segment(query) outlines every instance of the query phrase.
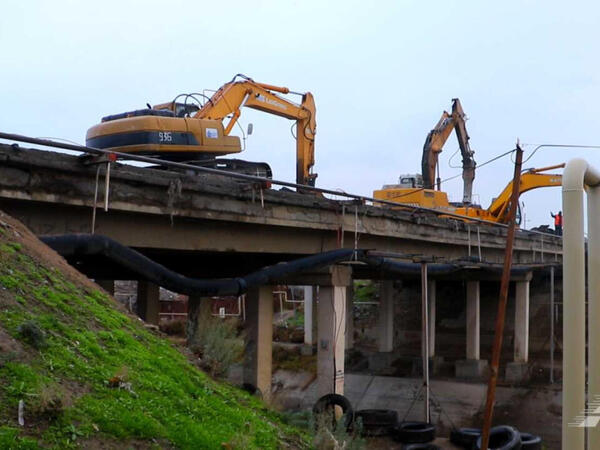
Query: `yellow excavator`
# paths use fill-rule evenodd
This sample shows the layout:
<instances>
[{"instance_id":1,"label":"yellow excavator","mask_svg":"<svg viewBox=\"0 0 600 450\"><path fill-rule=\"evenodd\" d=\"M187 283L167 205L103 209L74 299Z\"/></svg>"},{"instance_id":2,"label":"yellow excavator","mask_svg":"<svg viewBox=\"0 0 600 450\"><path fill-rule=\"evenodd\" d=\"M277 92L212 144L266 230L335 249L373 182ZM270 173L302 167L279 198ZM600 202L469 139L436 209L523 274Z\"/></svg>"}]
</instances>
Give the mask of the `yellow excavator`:
<instances>
[{"instance_id":1,"label":"yellow excavator","mask_svg":"<svg viewBox=\"0 0 600 450\"><path fill-rule=\"evenodd\" d=\"M408 174L400 175L398 184L384 186L379 190L373 191L373 197L377 199L401 203L400 209L412 206L429 208L461 215L467 218L476 218L493 222L506 223L512 189L512 180L486 210L472 203L472 190L476 164L469 143L469 138L465 125L466 117L459 100L455 97L452 101L452 113L444 112L435 127L428 134L423 148L422 165L422 174ZM452 130L456 132L462 156L463 198L462 203L450 203L446 192L442 191L440 179L435 177L439 162L439 155ZM519 195L532 189L562 185L562 175L542 173L549 170L564 167L564 164L537 169L531 169L521 174Z\"/></svg>"},{"instance_id":2,"label":"yellow excavator","mask_svg":"<svg viewBox=\"0 0 600 450\"><path fill-rule=\"evenodd\" d=\"M464 183L463 190L463 201L460 205L470 205L472 201L472 190L476 164L473 157L474 153L469 144L469 138L465 125L466 117L459 99L455 97L452 101L452 112L443 111L441 118L427 136L423 147L422 160L422 174L406 174L400 176L398 184L390 185L385 185L379 190L373 192L374 198L430 208L454 210L454 206L450 205L446 193L442 191L440 178L435 176L439 171L439 155L451 132L455 130L461 151L463 171L462 175Z\"/></svg>"},{"instance_id":3,"label":"yellow excavator","mask_svg":"<svg viewBox=\"0 0 600 450\"><path fill-rule=\"evenodd\" d=\"M142 109L103 117L100 123L89 129L86 136L86 145L91 147L150 156L166 160L189 162L199 166L215 168L272 178L272 171L268 164L232 159L218 158L224 155L238 153L243 151L239 137L230 135L240 116L242 107L248 107L296 121L296 180L298 184L314 186L317 174L312 173L314 162L314 145L316 130L316 106L311 92L301 93L291 91L287 88L257 82L239 73L229 82L223 85L210 97L201 93L181 94L172 101ZM278 94L296 94L301 96L301 102L297 104ZM249 126L248 134L252 133Z\"/></svg>"},{"instance_id":4,"label":"yellow excavator","mask_svg":"<svg viewBox=\"0 0 600 450\"><path fill-rule=\"evenodd\" d=\"M441 118L427 136L423 147L422 160L422 174L408 174L399 176L399 183L394 185L384 185L382 189L373 192L374 198L430 208L445 209L454 208L449 204L447 194L441 190L441 183L439 175L436 179L436 173L439 173L439 155L452 131L455 130L462 156L463 198L461 205L470 205L472 201L472 192L476 163L473 157L474 152L470 147L468 134L466 128L466 117L459 99L452 99L452 112L443 111Z\"/></svg>"},{"instance_id":5,"label":"yellow excavator","mask_svg":"<svg viewBox=\"0 0 600 450\"><path fill-rule=\"evenodd\" d=\"M449 212L463 216L467 222L470 217L498 223L507 223L513 183L512 179L498 197L494 198L489 208L485 209L474 205L459 206L449 203L445 192L428 190L419 187L422 183L421 178L413 175L405 175L400 177L400 181L407 185L413 182L412 189L406 187L399 190L410 195L384 197L395 191L394 187L375 192L380 194L374 196L375 198L398 202L404 204L398 209L404 209L408 206L419 206ZM537 169L530 169L522 173L519 186L519 196L528 191L539 188L557 186L562 186L562 175L554 173L542 173L557 168L563 168L564 164L551 166ZM435 193L435 197L427 194ZM445 217L456 218L454 215Z\"/></svg>"}]
</instances>

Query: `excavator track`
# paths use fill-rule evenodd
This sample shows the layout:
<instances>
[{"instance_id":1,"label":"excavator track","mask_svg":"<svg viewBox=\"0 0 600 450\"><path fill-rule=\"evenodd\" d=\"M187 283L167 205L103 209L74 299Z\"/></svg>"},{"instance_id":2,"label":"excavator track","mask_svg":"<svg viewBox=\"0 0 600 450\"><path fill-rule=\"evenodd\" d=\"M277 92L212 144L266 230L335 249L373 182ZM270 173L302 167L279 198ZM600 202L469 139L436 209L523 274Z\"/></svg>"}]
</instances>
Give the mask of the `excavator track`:
<instances>
[{"instance_id":1,"label":"excavator track","mask_svg":"<svg viewBox=\"0 0 600 450\"><path fill-rule=\"evenodd\" d=\"M272 172L271 168L267 163L261 162L254 162L237 159L219 158L213 159L191 160L177 161L195 166L221 170L223 171L255 176L272 179ZM193 170L179 169L173 169L171 168L167 170L174 170L193 175L195 173ZM248 184L248 181L232 179L239 183L244 184ZM161 166L152 166L152 168L163 169Z\"/></svg>"}]
</instances>

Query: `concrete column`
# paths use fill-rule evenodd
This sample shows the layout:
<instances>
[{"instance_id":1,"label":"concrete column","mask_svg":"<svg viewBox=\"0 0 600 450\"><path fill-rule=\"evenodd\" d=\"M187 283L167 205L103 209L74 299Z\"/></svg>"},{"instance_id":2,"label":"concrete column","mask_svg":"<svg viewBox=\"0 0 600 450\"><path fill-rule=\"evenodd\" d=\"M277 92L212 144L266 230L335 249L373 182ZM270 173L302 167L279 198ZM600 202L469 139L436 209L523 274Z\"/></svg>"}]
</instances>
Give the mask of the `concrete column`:
<instances>
[{"instance_id":1,"label":"concrete column","mask_svg":"<svg viewBox=\"0 0 600 450\"><path fill-rule=\"evenodd\" d=\"M318 340L318 312L319 290L319 286L312 286L312 300L313 298L312 307L312 344L316 344Z\"/></svg>"},{"instance_id":2,"label":"concrete column","mask_svg":"<svg viewBox=\"0 0 600 450\"><path fill-rule=\"evenodd\" d=\"M393 281L387 280L382 280L380 283L379 310L378 321L377 325L378 329L378 352L389 352L393 351L393 324L394 314L393 291Z\"/></svg>"},{"instance_id":3,"label":"concrete column","mask_svg":"<svg viewBox=\"0 0 600 450\"><path fill-rule=\"evenodd\" d=\"M315 300L313 297L313 286L304 286L304 343L311 346L315 343L316 337L314 332L313 309L315 309Z\"/></svg>"},{"instance_id":4,"label":"concrete column","mask_svg":"<svg viewBox=\"0 0 600 450\"><path fill-rule=\"evenodd\" d=\"M114 280L95 280L96 285L97 284L113 297L115 293L115 284Z\"/></svg>"},{"instance_id":5,"label":"concrete column","mask_svg":"<svg viewBox=\"0 0 600 450\"><path fill-rule=\"evenodd\" d=\"M351 285L346 288L346 328L345 332L346 334L346 341L345 343L347 351L354 347L354 327L353 304L353 299L354 293L353 286Z\"/></svg>"},{"instance_id":6,"label":"concrete column","mask_svg":"<svg viewBox=\"0 0 600 450\"><path fill-rule=\"evenodd\" d=\"M516 297L515 320L514 358L514 362L519 362L526 363L528 360L529 316L529 281L516 281Z\"/></svg>"},{"instance_id":7,"label":"concrete column","mask_svg":"<svg viewBox=\"0 0 600 450\"><path fill-rule=\"evenodd\" d=\"M435 356L435 345L436 323L436 281L431 279L428 282L428 306L429 340L429 357L432 358Z\"/></svg>"},{"instance_id":8,"label":"concrete column","mask_svg":"<svg viewBox=\"0 0 600 450\"><path fill-rule=\"evenodd\" d=\"M249 290L246 296L246 345L244 359L244 383L252 384L260 390L265 401L269 401L271 393L272 363L273 311L273 286L261 286Z\"/></svg>"},{"instance_id":9,"label":"concrete column","mask_svg":"<svg viewBox=\"0 0 600 450\"><path fill-rule=\"evenodd\" d=\"M335 266L330 268L331 278L331 286L319 286L318 321L318 346L317 369L317 393L319 397L326 394L333 393L344 394L344 373L346 314L346 302L347 286L351 283L350 268L342 266Z\"/></svg>"},{"instance_id":10,"label":"concrete column","mask_svg":"<svg viewBox=\"0 0 600 450\"><path fill-rule=\"evenodd\" d=\"M466 319L466 333L467 337L466 350L466 359L479 360L480 358L480 281L467 281L467 296Z\"/></svg>"},{"instance_id":11,"label":"concrete column","mask_svg":"<svg viewBox=\"0 0 600 450\"><path fill-rule=\"evenodd\" d=\"M153 283L143 280L138 281L137 296L137 312L140 318L146 322L151 324L158 325L160 308L159 301L159 286Z\"/></svg>"},{"instance_id":12,"label":"concrete column","mask_svg":"<svg viewBox=\"0 0 600 450\"><path fill-rule=\"evenodd\" d=\"M467 337L466 348L466 360L460 360L455 362L456 376L459 378L476 379L480 379L486 376L488 364L486 360L480 360L480 281L467 281L467 291L466 295L467 299L466 312L466 333Z\"/></svg>"}]
</instances>

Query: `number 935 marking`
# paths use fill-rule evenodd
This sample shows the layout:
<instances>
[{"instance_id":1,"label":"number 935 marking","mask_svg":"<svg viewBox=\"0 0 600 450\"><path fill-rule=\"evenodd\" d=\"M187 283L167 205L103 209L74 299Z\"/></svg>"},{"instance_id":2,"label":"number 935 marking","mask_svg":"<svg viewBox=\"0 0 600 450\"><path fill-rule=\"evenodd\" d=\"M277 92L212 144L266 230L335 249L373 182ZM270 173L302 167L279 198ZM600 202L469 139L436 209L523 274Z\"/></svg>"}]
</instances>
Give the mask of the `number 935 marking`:
<instances>
[{"instance_id":1,"label":"number 935 marking","mask_svg":"<svg viewBox=\"0 0 600 450\"><path fill-rule=\"evenodd\" d=\"M159 132L158 134L159 138L159 142L172 142L172 132Z\"/></svg>"}]
</instances>

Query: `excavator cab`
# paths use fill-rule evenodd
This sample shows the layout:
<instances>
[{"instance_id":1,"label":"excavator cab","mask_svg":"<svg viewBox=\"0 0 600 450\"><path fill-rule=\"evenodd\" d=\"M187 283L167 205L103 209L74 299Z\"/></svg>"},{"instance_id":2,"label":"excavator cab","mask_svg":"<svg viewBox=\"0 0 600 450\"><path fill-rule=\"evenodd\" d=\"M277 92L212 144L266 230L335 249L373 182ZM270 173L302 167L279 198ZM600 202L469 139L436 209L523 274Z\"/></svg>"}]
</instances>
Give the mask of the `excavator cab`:
<instances>
[{"instance_id":1,"label":"excavator cab","mask_svg":"<svg viewBox=\"0 0 600 450\"><path fill-rule=\"evenodd\" d=\"M190 103L174 102L170 102L168 103L154 105L152 109L160 111L172 111L176 117L189 117L201 109L198 105Z\"/></svg>"}]
</instances>

